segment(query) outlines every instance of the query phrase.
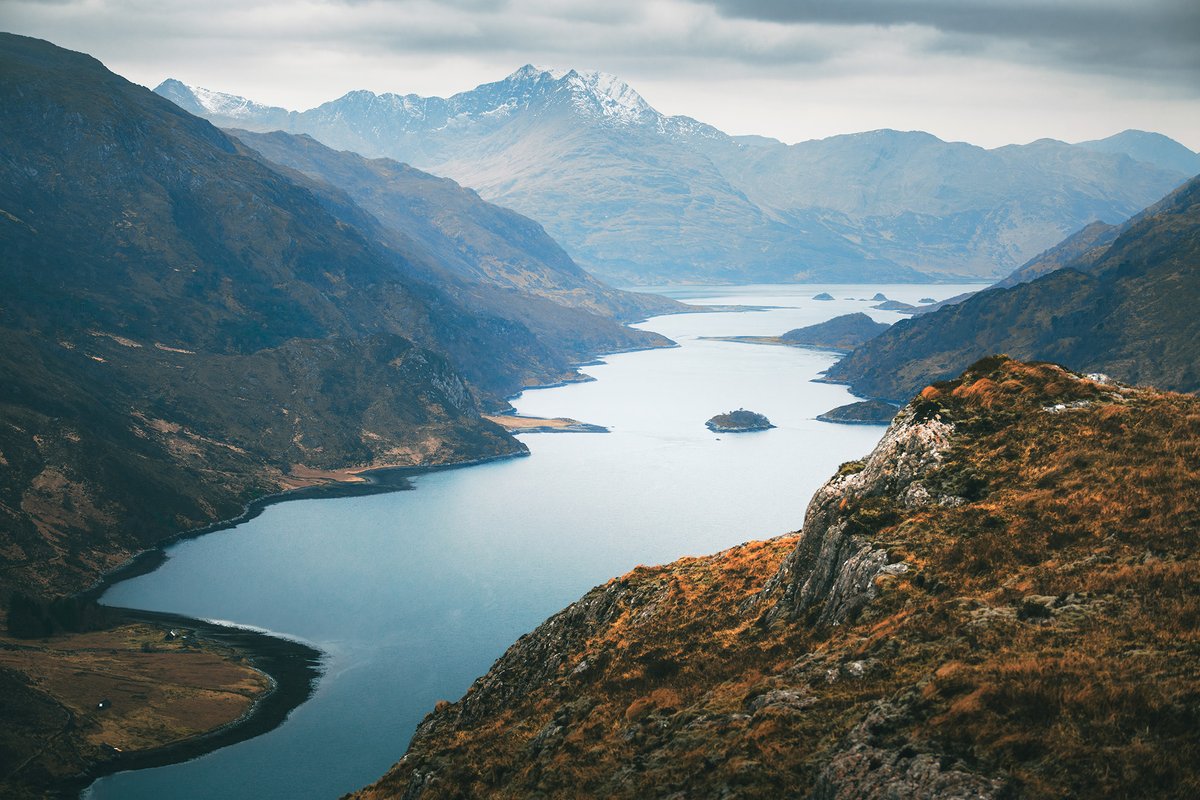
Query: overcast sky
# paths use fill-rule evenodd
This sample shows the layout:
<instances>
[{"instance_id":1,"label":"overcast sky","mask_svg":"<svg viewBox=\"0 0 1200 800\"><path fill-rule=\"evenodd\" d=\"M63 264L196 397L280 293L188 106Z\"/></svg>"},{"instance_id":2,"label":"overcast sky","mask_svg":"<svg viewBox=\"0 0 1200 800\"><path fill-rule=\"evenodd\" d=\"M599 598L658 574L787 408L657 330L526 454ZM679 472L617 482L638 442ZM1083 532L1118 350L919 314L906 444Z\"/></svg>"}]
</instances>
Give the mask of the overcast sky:
<instances>
[{"instance_id":1,"label":"overcast sky","mask_svg":"<svg viewBox=\"0 0 1200 800\"><path fill-rule=\"evenodd\" d=\"M989 147L1049 137L1071 141L1102 137L1130 128L1159 131L1200 151L1200 0L601 0L278 0L0 0L0 29L43 38L94 55L116 72L151 88L166 77L294 109L306 109L355 89L445 96L500 78L527 62L554 67L603 70L620 75L663 113L686 114L733 134L758 133L791 142L877 128L916 129Z\"/></svg>"}]
</instances>

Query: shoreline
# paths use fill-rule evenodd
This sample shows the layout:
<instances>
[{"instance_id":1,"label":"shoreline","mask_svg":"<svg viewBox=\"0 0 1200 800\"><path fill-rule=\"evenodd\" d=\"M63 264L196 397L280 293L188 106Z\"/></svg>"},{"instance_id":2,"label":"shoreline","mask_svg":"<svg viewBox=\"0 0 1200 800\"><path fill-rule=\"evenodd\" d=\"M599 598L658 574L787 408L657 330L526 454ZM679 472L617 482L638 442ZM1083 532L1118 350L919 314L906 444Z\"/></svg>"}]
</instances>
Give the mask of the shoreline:
<instances>
[{"instance_id":1,"label":"shoreline","mask_svg":"<svg viewBox=\"0 0 1200 800\"><path fill-rule=\"evenodd\" d=\"M291 712L311 697L321 677L324 653L317 648L279 634L223 625L169 612L108 606L127 621L140 621L194 629L204 637L222 643L245 658L271 681L273 686L238 719L184 741L91 764L85 771L61 784L65 790L80 793L97 780L115 773L182 763L273 730L283 723ZM385 465L335 470L308 470L296 476L300 481L317 480L258 497L246 503L239 515L171 534L107 572L88 588L73 595L78 599L97 601L112 585L153 572L167 560L166 550L170 545L234 527L254 519L272 505L295 500L365 496L416 489L411 480L420 475L529 456L529 449L517 440L518 447L511 452L433 465L411 466ZM510 400L531 389L554 388L572 383L595 381L594 377L578 372L578 377L545 385L522 387ZM627 351L600 352L592 363L603 363L599 358ZM633 347L631 351L661 349L665 346ZM672 341L665 348L680 347Z\"/></svg>"},{"instance_id":2,"label":"shoreline","mask_svg":"<svg viewBox=\"0 0 1200 800\"><path fill-rule=\"evenodd\" d=\"M528 416L517 414L507 414L503 415L484 415L485 419L503 427L511 434L516 435L538 433L609 433L609 429L604 426L563 417L551 418Z\"/></svg>"},{"instance_id":3,"label":"shoreline","mask_svg":"<svg viewBox=\"0 0 1200 800\"><path fill-rule=\"evenodd\" d=\"M192 760L227 746L248 740L277 728L300 705L311 697L324 670L324 653L311 645L275 634L246 628L223 625L178 614L110 606L126 621L135 621L194 630L198 636L233 650L271 681L271 688L255 700L249 709L238 718L219 727L176 742L137 752L119 753L110 759L94 763L83 772L62 784L63 789L81 793L99 779L121 772L160 767Z\"/></svg>"},{"instance_id":4,"label":"shoreline","mask_svg":"<svg viewBox=\"0 0 1200 800\"><path fill-rule=\"evenodd\" d=\"M697 339L711 341L721 341L748 344L789 347L793 348L806 349L838 354L843 356L850 353L851 349L840 348L831 346L808 344L784 340L779 336L702 336Z\"/></svg>"},{"instance_id":5,"label":"shoreline","mask_svg":"<svg viewBox=\"0 0 1200 800\"><path fill-rule=\"evenodd\" d=\"M239 515L196 528L182 530L163 538L153 546L137 553L123 563L105 573L90 587L72 596L79 599L99 601L102 594L115 584L151 572L165 561L165 548L173 544L234 527L254 519L272 505L297 500L366 496L415 489L410 479L429 473L478 465L491 462L529 456L528 449L508 453L436 465L414 466L379 466L341 471L354 476L355 480L337 480L293 488L264 495L248 502Z\"/></svg>"},{"instance_id":6,"label":"shoreline","mask_svg":"<svg viewBox=\"0 0 1200 800\"><path fill-rule=\"evenodd\" d=\"M283 634L221 624L176 613L107 605L125 622L134 621L195 630L198 635L232 649L270 680L273 686L239 718L214 729L177 742L143 751L119 754L110 759L91 763L84 771L58 784L63 791L78 795L97 780L120 772L160 767L185 762L274 730L297 708L311 697L323 672L324 651ZM512 452L436 465L414 466L380 466L349 472L359 480L321 483L268 494L248 502L240 515L197 528L179 531L102 575L96 583L73 597L97 601L112 585L152 572L164 563L169 545L235 527L260 515L269 506L295 500L364 496L416 489L411 479L426 474L528 456L527 448Z\"/></svg>"},{"instance_id":7,"label":"shoreline","mask_svg":"<svg viewBox=\"0 0 1200 800\"><path fill-rule=\"evenodd\" d=\"M117 773L183 763L276 729L292 712L311 697L323 672L324 653L315 646L275 633L215 623L170 612L109 606L126 621L140 621L194 629L198 634L233 649L272 682L272 687L238 719L189 739L137 753L129 753L89 765L87 769L59 785L68 792L81 793L98 779ZM511 452L433 465L411 466L385 465L335 470L307 470L295 478L320 482L302 484L255 498L244 505L241 514L200 527L175 532L102 575L93 585L73 596L79 599L99 601L104 592L117 583L153 572L167 560L166 549L176 543L236 527L261 515L270 505L297 500L364 496L416 489L411 480L421 475L529 456L529 449L517 440L518 448ZM532 389L553 388L597 379L579 372L577 378L544 385L522 387L510 400ZM669 345L642 347L598 354L593 363L601 363L603 355L680 347L673 340Z\"/></svg>"}]
</instances>

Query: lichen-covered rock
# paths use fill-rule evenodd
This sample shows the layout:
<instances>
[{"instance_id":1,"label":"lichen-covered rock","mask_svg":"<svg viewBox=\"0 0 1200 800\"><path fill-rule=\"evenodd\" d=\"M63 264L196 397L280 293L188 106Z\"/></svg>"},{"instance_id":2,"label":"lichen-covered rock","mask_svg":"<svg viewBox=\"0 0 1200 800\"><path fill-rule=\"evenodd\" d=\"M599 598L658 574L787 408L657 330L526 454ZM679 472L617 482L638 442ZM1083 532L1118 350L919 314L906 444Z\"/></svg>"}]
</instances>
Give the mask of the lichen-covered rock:
<instances>
[{"instance_id":1,"label":"lichen-covered rock","mask_svg":"<svg viewBox=\"0 0 1200 800\"><path fill-rule=\"evenodd\" d=\"M820 773L810 796L811 800L989 800L1000 796L1005 784L1003 780L982 776L969 770L955 757L887 740L887 732L912 722L914 715L911 707L916 699L911 691L896 700L878 702L848 736L841 750L831 757Z\"/></svg>"},{"instance_id":2,"label":"lichen-covered rock","mask_svg":"<svg viewBox=\"0 0 1200 800\"><path fill-rule=\"evenodd\" d=\"M636 570L597 589L520 641L459 702L438 707L413 738L410 752L390 773L357 797L450 800L456 798L603 797L607 800L773 798L902 800L1145 796L1187 800L1200 795L1200 742L1195 735L1200 603L1195 592L1200 486L1200 399L1100 383L1047 364L1029 365L989 358L957 380L931 386L906 408L870 457L843 465L809 504L803 535L743 545L713 556ZM1070 413L1043 411L1061 403Z\"/></svg>"},{"instance_id":3,"label":"lichen-covered rock","mask_svg":"<svg viewBox=\"0 0 1200 800\"><path fill-rule=\"evenodd\" d=\"M866 540L861 515L855 516L865 500L880 500L907 508L929 501L930 495L920 479L940 465L953 437L954 427L936 415L926 418L911 406L902 411L859 470L837 475L818 490L807 508L801 542L755 602L766 608L765 621L797 617L816 608L814 620L820 624L839 624L856 613L876 592L875 579L890 564L889 553Z\"/></svg>"}]
</instances>

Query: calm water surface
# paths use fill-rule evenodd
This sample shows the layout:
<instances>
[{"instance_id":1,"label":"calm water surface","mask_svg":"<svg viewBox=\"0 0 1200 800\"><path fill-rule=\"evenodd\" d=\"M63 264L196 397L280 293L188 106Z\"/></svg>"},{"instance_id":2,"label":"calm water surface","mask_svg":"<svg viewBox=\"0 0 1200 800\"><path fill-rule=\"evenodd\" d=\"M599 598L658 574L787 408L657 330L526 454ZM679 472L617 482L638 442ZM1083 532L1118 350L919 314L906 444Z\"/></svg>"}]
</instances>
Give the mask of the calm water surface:
<instances>
[{"instance_id":1,"label":"calm water surface","mask_svg":"<svg viewBox=\"0 0 1200 800\"><path fill-rule=\"evenodd\" d=\"M842 462L867 454L884 430L878 426L844 426L817 422L815 415L853 400L844 387L811 383L837 356L810 350L700 340L700 336L771 335L871 306L861 300L879 291L904 302L951 297L976 285L791 285L661 290L697 304L747 304L776 307L766 311L661 316L640 325L678 341L680 348L616 355L585 369L595 382L524 393L514 404L522 414L569 417L611 427L610 434L531 434L524 437L533 457L421 476L412 491L366 497L299 501L275 505L243 525L172 546L159 570L111 587L103 602L254 626L311 643L326 653L326 673L312 698L275 731L184 764L120 774L99 780L84 795L95 800L138 798L331 798L374 781L402 755L417 723L439 699L456 699L516 638L592 587L639 564L662 563L796 530L810 496ZM740 406L766 414L778 428L763 433L717 436L703 428L708 417ZM867 311L882 322L901 319L893 312ZM835 301L811 300L821 290L834 295Z\"/></svg>"}]
</instances>

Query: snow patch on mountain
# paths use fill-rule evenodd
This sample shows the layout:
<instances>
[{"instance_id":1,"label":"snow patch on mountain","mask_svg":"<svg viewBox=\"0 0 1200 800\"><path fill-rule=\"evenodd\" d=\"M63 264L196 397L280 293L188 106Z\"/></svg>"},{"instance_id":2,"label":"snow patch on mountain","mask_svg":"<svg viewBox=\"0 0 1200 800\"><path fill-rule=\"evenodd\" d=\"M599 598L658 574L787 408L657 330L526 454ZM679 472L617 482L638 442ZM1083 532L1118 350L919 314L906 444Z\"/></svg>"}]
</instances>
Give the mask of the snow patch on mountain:
<instances>
[{"instance_id":1,"label":"snow patch on mountain","mask_svg":"<svg viewBox=\"0 0 1200 800\"><path fill-rule=\"evenodd\" d=\"M583 93L586 97L595 101L604 116L627 122L635 122L647 115L658 116L657 112L652 109L638 93L622 80L611 74L597 71L578 72L572 70L563 77L572 88Z\"/></svg>"},{"instance_id":2,"label":"snow patch on mountain","mask_svg":"<svg viewBox=\"0 0 1200 800\"><path fill-rule=\"evenodd\" d=\"M277 110L239 96L207 89L202 87L184 84L199 105L211 114L234 119L248 119L253 118L265 112Z\"/></svg>"},{"instance_id":3,"label":"snow patch on mountain","mask_svg":"<svg viewBox=\"0 0 1200 800\"><path fill-rule=\"evenodd\" d=\"M534 75L545 74L550 76L554 80L560 80L573 70L533 65L527 65L517 72L524 70L530 71L526 74Z\"/></svg>"},{"instance_id":4,"label":"snow patch on mountain","mask_svg":"<svg viewBox=\"0 0 1200 800\"><path fill-rule=\"evenodd\" d=\"M541 89L549 88L551 94L564 91L569 93L571 107L581 115L627 124L653 120L660 116L642 97L625 82L612 74L599 71L580 71L527 64L509 75L503 83L519 89L521 99L526 102ZM503 105L512 105L510 100Z\"/></svg>"}]
</instances>

